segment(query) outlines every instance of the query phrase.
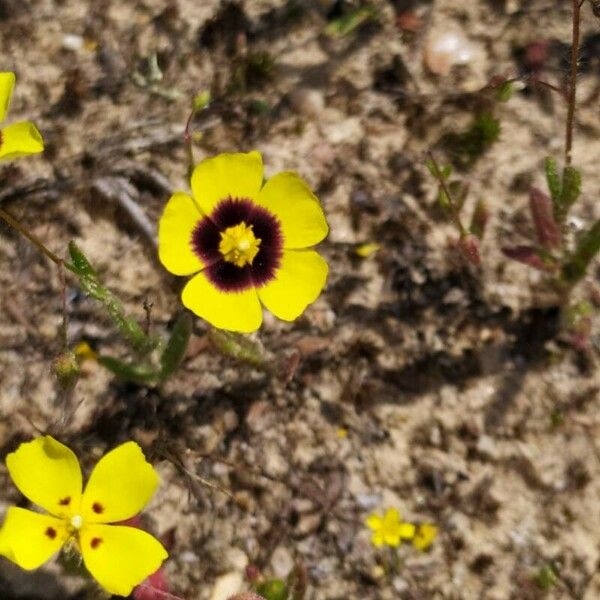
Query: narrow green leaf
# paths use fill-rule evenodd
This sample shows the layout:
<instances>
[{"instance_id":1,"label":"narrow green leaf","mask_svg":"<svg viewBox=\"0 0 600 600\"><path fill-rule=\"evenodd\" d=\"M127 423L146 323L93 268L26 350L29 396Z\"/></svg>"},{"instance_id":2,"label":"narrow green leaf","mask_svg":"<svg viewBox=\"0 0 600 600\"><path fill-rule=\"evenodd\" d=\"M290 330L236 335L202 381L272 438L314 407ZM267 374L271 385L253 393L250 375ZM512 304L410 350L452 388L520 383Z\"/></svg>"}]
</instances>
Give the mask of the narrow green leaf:
<instances>
[{"instance_id":1,"label":"narrow green leaf","mask_svg":"<svg viewBox=\"0 0 600 600\"><path fill-rule=\"evenodd\" d=\"M267 369L267 364L261 348L259 344L242 335L214 328L209 329L209 338L216 348L223 354L240 361L245 362L262 369Z\"/></svg>"},{"instance_id":2,"label":"narrow green leaf","mask_svg":"<svg viewBox=\"0 0 600 600\"><path fill-rule=\"evenodd\" d=\"M139 364L127 363L115 358L107 356L100 356L97 361L107 369L122 380L151 385L155 384L161 380L161 373L156 369L146 364Z\"/></svg>"},{"instance_id":3,"label":"narrow green leaf","mask_svg":"<svg viewBox=\"0 0 600 600\"><path fill-rule=\"evenodd\" d=\"M563 265L562 274L563 279L570 283L574 283L583 278L590 263L600 250L600 218L587 232L583 234L578 243L575 251L569 260Z\"/></svg>"},{"instance_id":4,"label":"narrow green leaf","mask_svg":"<svg viewBox=\"0 0 600 600\"><path fill-rule=\"evenodd\" d=\"M179 316L173 327L168 341L160 360L161 364L161 381L165 380L175 372L180 365L185 354L192 331L192 318L190 314L186 312Z\"/></svg>"},{"instance_id":5,"label":"narrow green leaf","mask_svg":"<svg viewBox=\"0 0 600 600\"><path fill-rule=\"evenodd\" d=\"M128 318L125 314L124 307L118 298L107 288L101 284L90 262L74 242L70 242L69 249L72 261L73 271L78 275L81 288L83 292L100 302L123 337L138 351L144 353L149 352L156 347L157 341L147 336L134 318Z\"/></svg>"},{"instance_id":6,"label":"narrow green leaf","mask_svg":"<svg viewBox=\"0 0 600 600\"><path fill-rule=\"evenodd\" d=\"M548 188L555 207L555 215L556 213L556 207L560 200L562 187L561 179L558 174L556 161L551 157L547 157L544 162L544 166Z\"/></svg>"},{"instance_id":7,"label":"narrow green leaf","mask_svg":"<svg viewBox=\"0 0 600 600\"><path fill-rule=\"evenodd\" d=\"M581 193L582 183L581 172L572 166L566 166L563 171L562 188L560 198L561 213L563 220L567 214L572 205L577 201Z\"/></svg>"},{"instance_id":8,"label":"narrow green leaf","mask_svg":"<svg viewBox=\"0 0 600 600\"><path fill-rule=\"evenodd\" d=\"M92 266L84 254L74 242L70 240L68 247L69 253L71 257L74 270L78 275L94 278L96 277L96 273Z\"/></svg>"},{"instance_id":9,"label":"narrow green leaf","mask_svg":"<svg viewBox=\"0 0 600 600\"><path fill-rule=\"evenodd\" d=\"M487 224L489 220L489 210L485 201L483 200L479 200L476 205L472 218L469 230L471 234L475 235L480 240L483 238Z\"/></svg>"},{"instance_id":10,"label":"narrow green leaf","mask_svg":"<svg viewBox=\"0 0 600 600\"><path fill-rule=\"evenodd\" d=\"M441 176L445 181L449 178L452 173L452 166L450 165L446 165L441 167Z\"/></svg>"},{"instance_id":11,"label":"narrow green leaf","mask_svg":"<svg viewBox=\"0 0 600 600\"><path fill-rule=\"evenodd\" d=\"M370 6L366 6L357 9L331 22L325 29L326 34L335 37L342 37L351 33L365 22L373 17L376 13L374 8Z\"/></svg>"},{"instance_id":12,"label":"narrow green leaf","mask_svg":"<svg viewBox=\"0 0 600 600\"><path fill-rule=\"evenodd\" d=\"M430 159L425 160L425 165L429 171L432 176L437 179L439 177L438 172L438 168L437 170L435 163Z\"/></svg>"},{"instance_id":13,"label":"narrow green leaf","mask_svg":"<svg viewBox=\"0 0 600 600\"><path fill-rule=\"evenodd\" d=\"M510 82L504 82L500 87L497 92L496 97L498 101L502 102L506 102L510 100L513 95L514 89L514 85Z\"/></svg>"},{"instance_id":14,"label":"narrow green leaf","mask_svg":"<svg viewBox=\"0 0 600 600\"><path fill-rule=\"evenodd\" d=\"M450 214L452 211L452 206L451 201L444 189L440 187L438 194L438 200L441 207L446 213Z\"/></svg>"}]
</instances>

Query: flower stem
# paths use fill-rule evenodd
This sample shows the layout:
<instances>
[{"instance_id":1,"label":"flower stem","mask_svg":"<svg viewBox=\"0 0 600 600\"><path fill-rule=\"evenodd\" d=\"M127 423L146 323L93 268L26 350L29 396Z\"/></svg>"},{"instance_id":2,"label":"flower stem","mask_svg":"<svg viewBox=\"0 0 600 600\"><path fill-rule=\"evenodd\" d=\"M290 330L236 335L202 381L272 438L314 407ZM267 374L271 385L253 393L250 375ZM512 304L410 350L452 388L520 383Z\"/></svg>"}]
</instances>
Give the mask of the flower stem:
<instances>
[{"instance_id":1,"label":"flower stem","mask_svg":"<svg viewBox=\"0 0 600 600\"><path fill-rule=\"evenodd\" d=\"M0 218L30 241L38 250L58 266L66 266L63 260L50 250L32 233L26 228L22 224L3 209L0 207Z\"/></svg>"},{"instance_id":2,"label":"flower stem","mask_svg":"<svg viewBox=\"0 0 600 600\"><path fill-rule=\"evenodd\" d=\"M191 177L195 164L193 150L193 142L191 128L192 122L196 114L197 110L194 106L192 109L188 118L184 132L184 141L186 149L188 162L188 176Z\"/></svg>"},{"instance_id":3,"label":"flower stem","mask_svg":"<svg viewBox=\"0 0 600 600\"><path fill-rule=\"evenodd\" d=\"M578 64L580 48L580 16L581 8L585 0L572 0L573 9L572 22L572 42L569 79L568 98L568 107L565 138L565 164L570 165L572 161L572 155L573 133L576 104L577 80Z\"/></svg>"},{"instance_id":4,"label":"flower stem","mask_svg":"<svg viewBox=\"0 0 600 600\"><path fill-rule=\"evenodd\" d=\"M434 168L436 177L448 201L450 208L450 214L453 222L458 230L459 233L462 239L468 234L461 221L455 204L444 177L434 156L432 151L428 149L427 154Z\"/></svg>"}]
</instances>

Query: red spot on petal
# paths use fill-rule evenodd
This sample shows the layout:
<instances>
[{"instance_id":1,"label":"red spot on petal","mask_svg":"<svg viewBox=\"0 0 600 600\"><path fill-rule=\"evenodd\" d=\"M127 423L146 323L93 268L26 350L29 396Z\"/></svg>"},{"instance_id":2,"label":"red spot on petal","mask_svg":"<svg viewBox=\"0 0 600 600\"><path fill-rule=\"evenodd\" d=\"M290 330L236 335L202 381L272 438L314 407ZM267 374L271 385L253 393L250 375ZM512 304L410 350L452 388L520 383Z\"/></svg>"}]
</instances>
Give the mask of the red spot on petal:
<instances>
[{"instance_id":1,"label":"red spot on petal","mask_svg":"<svg viewBox=\"0 0 600 600\"><path fill-rule=\"evenodd\" d=\"M70 504L71 500L71 498L70 497L66 497L59 500L59 505L62 506L67 506Z\"/></svg>"},{"instance_id":2,"label":"red spot on petal","mask_svg":"<svg viewBox=\"0 0 600 600\"><path fill-rule=\"evenodd\" d=\"M100 538L95 537L94 539L93 537L90 543L90 547L93 549L97 549L100 545L102 543L102 539Z\"/></svg>"},{"instance_id":3,"label":"red spot on petal","mask_svg":"<svg viewBox=\"0 0 600 600\"><path fill-rule=\"evenodd\" d=\"M45 531L45 535L52 540L56 538L57 534L57 530L52 527L48 527Z\"/></svg>"},{"instance_id":4,"label":"red spot on petal","mask_svg":"<svg viewBox=\"0 0 600 600\"><path fill-rule=\"evenodd\" d=\"M96 502L92 504L92 510L97 514L101 514L104 512L104 508L100 503Z\"/></svg>"}]
</instances>

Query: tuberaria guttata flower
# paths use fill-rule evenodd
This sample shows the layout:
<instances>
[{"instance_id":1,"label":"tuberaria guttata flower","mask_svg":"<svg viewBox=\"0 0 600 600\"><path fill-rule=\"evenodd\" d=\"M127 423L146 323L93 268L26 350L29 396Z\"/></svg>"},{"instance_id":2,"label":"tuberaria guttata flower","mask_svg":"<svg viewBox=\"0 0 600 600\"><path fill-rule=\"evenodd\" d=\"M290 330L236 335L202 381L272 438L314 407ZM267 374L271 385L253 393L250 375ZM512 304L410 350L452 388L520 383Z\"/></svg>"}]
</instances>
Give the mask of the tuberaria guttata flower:
<instances>
[{"instance_id":1,"label":"tuberaria guttata flower","mask_svg":"<svg viewBox=\"0 0 600 600\"><path fill-rule=\"evenodd\" d=\"M6 160L28 155L39 153L44 150L44 146L42 137L35 125L28 121L24 121L11 124L5 127L0 130L0 160ZM9 106L16 79L14 72L0 72L0 122L4 120L8 111Z\"/></svg>"},{"instance_id":2,"label":"tuberaria guttata flower","mask_svg":"<svg viewBox=\"0 0 600 600\"><path fill-rule=\"evenodd\" d=\"M299 176L291 172L282 172L263 182L263 166L261 154L255 151L250 153L224 154L204 160L196 166L191 179L192 195L177 191L168 202L159 223L159 257L166 269L177 275L195 275L183 289L182 300L185 306L218 328L241 332L252 332L260 327L262 320L262 304L279 319L293 321L318 297L326 282L328 267L324 259L310 247L321 241L328 233L328 226L318 200Z\"/></svg>"},{"instance_id":3,"label":"tuberaria guttata flower","mask_svg":"<svg viewBox=\"0 0 600 600\"><path fill-rule=\"evenodd\" d=\"M36 569L48 560L66 544L73 544L81 554L86 568L104 589L113 594L128 596L132 589L157 570L167 557L167 552L153 536L138 528L114 524L128 519L140 512L154 494L160 480L154 469L145 459L140 447L134 442L124 443L106 454L95 466L83 492L82 475L77 456L68 448L48 435L20 445L18 449L7 456L6 462L10 476L17 487L29 500L49 513L44 514L17 507L9 507L0 532L0 554L27 570Z\"/></svg>"}]
</instances>

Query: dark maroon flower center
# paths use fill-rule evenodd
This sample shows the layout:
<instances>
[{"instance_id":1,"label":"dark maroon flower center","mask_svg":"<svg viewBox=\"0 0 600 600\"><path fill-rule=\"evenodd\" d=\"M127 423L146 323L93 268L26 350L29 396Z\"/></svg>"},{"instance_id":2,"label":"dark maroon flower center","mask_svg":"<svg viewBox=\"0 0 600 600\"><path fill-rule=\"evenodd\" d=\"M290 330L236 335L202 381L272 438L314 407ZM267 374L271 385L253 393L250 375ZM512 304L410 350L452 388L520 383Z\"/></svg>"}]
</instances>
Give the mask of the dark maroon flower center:
<instances>
[{"instance_id":1,"label":"dark maroon flower center","mask_svg":"<svg viewBox=\"0 0 600 600\"><path fill-rule=\"evenodd\" d=\"M215 287L224 292L240 292L253 287L259 288L265 285L273 279L280 265L283 252L283 237L279 221L271 212L248 199L230 197L220 201L211 214L199 221L192 233L191 243L193 250L206 266L203 272ZM251 228L254 237L260 241L258 252L250 264L239 266L225 258L219 248L223 233L228 229L242 223Z\"/></svg>"}]
</instances>

